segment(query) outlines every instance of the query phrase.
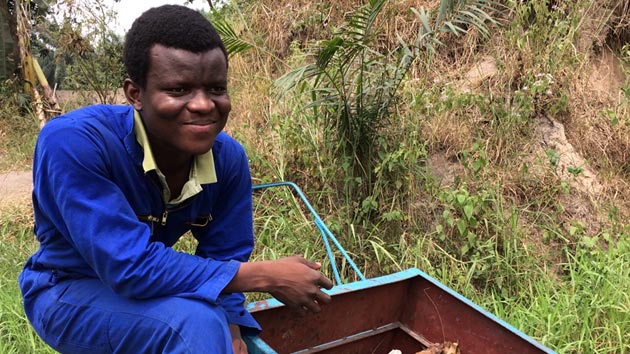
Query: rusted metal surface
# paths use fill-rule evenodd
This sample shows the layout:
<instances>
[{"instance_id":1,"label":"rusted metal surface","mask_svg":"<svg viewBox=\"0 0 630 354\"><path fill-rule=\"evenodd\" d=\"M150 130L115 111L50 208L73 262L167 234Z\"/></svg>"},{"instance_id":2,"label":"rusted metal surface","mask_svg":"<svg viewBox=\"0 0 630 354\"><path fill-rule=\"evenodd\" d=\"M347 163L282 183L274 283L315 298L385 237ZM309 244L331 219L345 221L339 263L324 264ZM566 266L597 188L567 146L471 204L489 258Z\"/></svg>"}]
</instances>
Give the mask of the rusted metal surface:
<instances>
[{"instance_id":1,"label":"rusted metal surface","mask_svg":"<svg viewBox=\"0 0 630 354\"><path fill-rule=\"evenodd\" d=\"M533 354L546 353L542 349L514 333L506 327L486 316L458 299L454 296L422 278L410 279L406 303L401 319L413 332L420 333L431 342L438 343L446 341L458 342L463 353L503 354L508 353Z\"/></svg>"},{"instance_id":2,"label":"rusted metal surface","mask_svg":"<svg viewBox=\"0 0 630 354\"><path fill-rule=\"evenodd\" d=\"M405 294L407 290L407 283L393 283L386 287L377 287L371 288L367 291L348 291L334 295L331 304L322 307L322 312L301 317L297 317L294 312L284 306L261 311L251 311L263 328L261 338L280 353L289 353L326 343L361 332L374 329L398 321L403 308L400 300Z\"/></svg>"},{"instance_id":3,"label":"rusted metal surface","mask_svg":"<svg viewBox=\"0 0 630 354\"><path fill-rule=\"evenodd\" d=\"M502 353L537 354L554 352L535 341L417 269L411 269L388 276L337 286L329 292L333 298L331 303L323 307L322 312L299 317L275 300L261 301L250 304L249 309L264 329L257 341L265 345L250 345L250 353L314 353L341 354L388 353L393 349L398 349L405 353L416 353L431 343L440 343L445 341L458 342L462 354L497 354Z\"/></svg>"}]
</instances>

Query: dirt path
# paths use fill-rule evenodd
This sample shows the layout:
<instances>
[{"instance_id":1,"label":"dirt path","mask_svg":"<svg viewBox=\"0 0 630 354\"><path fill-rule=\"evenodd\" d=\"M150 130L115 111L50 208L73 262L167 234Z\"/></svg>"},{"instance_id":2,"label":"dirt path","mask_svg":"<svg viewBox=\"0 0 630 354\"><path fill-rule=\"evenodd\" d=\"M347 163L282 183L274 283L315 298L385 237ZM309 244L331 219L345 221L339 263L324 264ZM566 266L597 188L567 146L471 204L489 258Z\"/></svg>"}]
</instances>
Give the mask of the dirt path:
<instances>
[{"instance_id":1,"label":"dirt path","mask_svg":"<svg viewBox=\"0 0 630 354\"><path fill-rule=\"evenodd\" d=\"M0 209L7 206L25 203L30 203L32 188L32 175L31 171L24 171L20 172L9 172L0 174Z\"/></svg>"}]
</instances>

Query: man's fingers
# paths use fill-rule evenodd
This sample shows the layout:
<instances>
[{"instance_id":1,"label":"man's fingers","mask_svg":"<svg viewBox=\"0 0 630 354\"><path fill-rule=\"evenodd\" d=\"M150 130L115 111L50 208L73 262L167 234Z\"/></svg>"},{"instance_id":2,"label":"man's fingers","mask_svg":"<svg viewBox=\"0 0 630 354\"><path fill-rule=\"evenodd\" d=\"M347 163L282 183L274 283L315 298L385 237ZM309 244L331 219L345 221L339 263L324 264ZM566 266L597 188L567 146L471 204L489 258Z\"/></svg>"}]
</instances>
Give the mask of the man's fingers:
<instances>
[{"instance_id":1,"label":"man's fingers","mask_svg":"<svg viewBox=\"0 0 630 354\"><path fill-rule=\"evenodd\" d=\"M300 305L288 306L291 308L300 316L304 316L310 312L315 313L319 313L322 309L321 304L327 304L331 302L331 296L321 291L318 291L315 295L314 293L312 299Z\"/></svg>"},{"instance_id":2,"label":"man's fingers","mask_svg":"<svg viewBox=\"0 0 630 354\"><path fill-rule=\"evenodd\" d=\"M302 306L308 309L308 310L314 313L318 313L321 312L321 308L317 300L314 300L308 303L304 306Z\"/></svg>"},{"instance_id":3,"label":"man's fingers","mask_svg":"<svg viewBox=\"0 0 630 354\"><path fill-rule=\"evenodd\" d=\"M315 297L314 301L318 303L325 304L327 304L331 302L331 296L321 291L319 291L315 296Z\"/></svg>"},{"instance_id":4,"label":"man's fingers","mask_svg":"<svg viewBox=\"0 0 630 354\"><path fill-rule=\"evenodd\" d=\"M319 262L312 261L301 256L300 255L300 261L304 264L306 265L310 268L315 270L319 270L321 267L321 263Z\"/></svg>"},{"instance_id":5,"label":"man's fingers","mask_svg":"<svg viewBox=\"0 0 630 354\"><path fill-rule=\"evenodd\" d=\"M247 346L245 342L241 339L236 339L238 340L233 340L232 345L234 354L247 354Z\"/></svg>"},{"instance_id":6,"label":"man's fingers","mask_svg":"<svg viewBox=\"0 0 630 354\"><path fill-rule=\"evenodd\" d=\"M299 316L303 317L309 312L309 308L306 306L303 306L295 308L295 310Z\"/></svg>"},{"instance_id":7,"label":"man's fingers","mask_svg":"<svg viewBox=\"0 0 630 354\"><path fill-rule=\"evenodd\" d=\"M322 275L320 278L318 285L319 286L322 288L329 289L333 288L333 284L331 280L327 278Z\"/></svg>"}]
</instances>

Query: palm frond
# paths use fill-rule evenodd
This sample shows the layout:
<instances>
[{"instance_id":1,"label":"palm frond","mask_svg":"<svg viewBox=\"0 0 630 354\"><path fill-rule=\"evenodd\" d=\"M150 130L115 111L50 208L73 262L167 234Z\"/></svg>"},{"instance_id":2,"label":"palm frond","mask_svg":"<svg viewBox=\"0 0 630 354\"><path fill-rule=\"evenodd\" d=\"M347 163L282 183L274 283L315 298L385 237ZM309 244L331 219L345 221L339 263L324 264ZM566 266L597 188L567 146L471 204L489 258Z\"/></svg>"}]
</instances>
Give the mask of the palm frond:
<instances>
[{"instance_id":1,"label":"palm frond","mask_svg":"<svg viewBox=\"0 0 630 354\"><path fill-rule=\"evenodd\" d=\"M437 14L436 23L442 23L446 17L448 12L452 11L452 9L454 5L454 0L442 0L439 5Z\"/></svg>"},{"instance_id":2,"label":"palm frond","mask_svg":"<svg viewBox=\"0 0 630 354\"><path fill-rule=\"evenodd\" d=\"M344 40L340 37L337 36L332 39L324 42L320 51L316 57L316 62L317 66L321 68L325 68L329 63L337 52L343 45Z\"/></svg>"},{"instance_id":3,"label":"palm frond","mask_svg":"<svg viewBox=\"0 0 630 354\"><path fill-rule=\"evenodd\" d=\"M290 71L282 76L276 80L275 84L280 90L277 96L279 99L283 96L289 91L294 88L307 81L318 74L320 71L316 65L310 64L295 69Z\"/></svg>"},{"instance_id":4,"label":"palm frond","mask_svg":"<svg viewBox=\"0 0 630 354\"><path fill-rule=\"evenodd\" d=\"M226 49L227 53L231 56L240 52L245 51L253 47L253 45L245 41L237 35L231 26L225 19L221 18L215 18L213 21L213 25L221 37Z\"/></svg>"},{"instance_id":5,"label":"palm frond","mask_svg":"<svg viewBox=\"0 0 630 354\"><path fill-rule=\"evenodd\" d=\"M460 28L475 27L483 35L487 37L490 35L489 26L493 26L498 24L498 21L490 14L503 7L500 2L489 0L474 0L472 1L461 1L458 6L454 7L450 17L454 23L461 25Z\"/></svg>"},{"instance_id":6,"label":"palm frond","mask_svg":"<svg viewBox=\"0 0 630 354\"><path fill-rule=\"evenodd\" d=\"M427 48L433 48L432 44L439 44L436 35L438 33L449 33L458 36L467 32L468 28L474 27L485 37L489 37L489 25L497 25L497 20L490 14L503 6L500 2L492 0L441 0L436 12L434 21L430 20L430 13L422 7L418 10L412 9L413 12L419 20L421 24L416 45L420 46L420 42L425 41L434 42L423 45Z\"/></svg>"},{"instance_id":7,"label":"palm frond","mask_svg":"<svg viewBox=\"0 0 630 354\"><path fill-rule=\"evenodd\" d=\"M386 2L386 0L370 0L367 5L360 8L349 16L347 20L348 26L344 30L348 35L358 41L368 43L371 38L376 21Z\"/></svg>"}]
</instances>

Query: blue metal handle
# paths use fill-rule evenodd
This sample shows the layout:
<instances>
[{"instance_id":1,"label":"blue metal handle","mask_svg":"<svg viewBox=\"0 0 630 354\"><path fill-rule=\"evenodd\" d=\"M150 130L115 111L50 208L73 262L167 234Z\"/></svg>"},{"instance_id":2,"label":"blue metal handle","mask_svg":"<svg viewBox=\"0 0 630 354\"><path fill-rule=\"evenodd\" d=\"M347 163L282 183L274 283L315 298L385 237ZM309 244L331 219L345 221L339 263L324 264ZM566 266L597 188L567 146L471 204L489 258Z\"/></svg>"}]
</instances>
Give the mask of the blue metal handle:
<instances>
[{"instance_id":1,"label":"blue metal handle","mask_svg":"<svg viewBox=\"0 0 630 354\"><path fill-rule=\"evenodd\" d=\"M365 277L338 241L319 216L305 196L298 186L292 182L283 181L274 183L255 185L251 188L254 190L280 186L287 186L293 188L313 216L315 224L320 231L333 272L337 285L343 284L342 283L332 250L330 245L329 240L333 242L337 249L346 260L350 266L361 280L366 280Z\"/></svg>"}]
</instances>

